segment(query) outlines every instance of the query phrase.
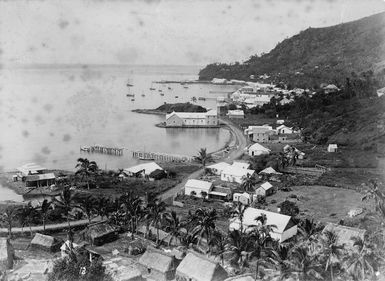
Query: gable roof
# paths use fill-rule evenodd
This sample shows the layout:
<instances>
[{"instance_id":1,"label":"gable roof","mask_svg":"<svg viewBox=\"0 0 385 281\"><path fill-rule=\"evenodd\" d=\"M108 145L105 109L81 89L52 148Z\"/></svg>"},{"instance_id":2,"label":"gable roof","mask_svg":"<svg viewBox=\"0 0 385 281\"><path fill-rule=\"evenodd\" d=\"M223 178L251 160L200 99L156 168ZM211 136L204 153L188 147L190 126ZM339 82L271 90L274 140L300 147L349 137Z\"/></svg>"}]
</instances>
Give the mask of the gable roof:
<instances>
[{"instance_id":1,"label":"gable roof","mask_svg":"<svg viewBox=\"0 0 385 281\"><path fill-rule=\"evenodd\" d=\"M268 190L273 187L272 183L271 185L268 181L264 183L259 186L265 190Z\"/></svg>"},{"instance_id":2,"label":"gable roof","mask_svg":"<svg viewBox=\"0 0 385 281\"><path fill-rule=\"evenodd\" d=\"M36 181L45 180L54 179L56 178L54 174L55 173L46 173L44 174L38 174L28 175L26 176L26 180L27 182L32 181Z\"/></svg>"},{"instance_id":3,"label":"gable roof","mask_svg":"<svg viewBox=\"0 0 385 281\"><path fill-rule=\"evenodd\" d=\"M226 168L222 171L222 174L237 176L243 177L241 176L247 176L247 174L252 175L256 171L252 170L239 168L239 167L230 166Z\"/></svg>"},{"instance_id":4,"label":"gable roof","mask_svg":"<svg viewBox=\"0 0 385 281\"><path fill-rule=\"evenodd\" d=\"M261 174L274 174L281 175L282 173L275 171L275 169L271 167L267 167L269 168L266 168L258 173Z\"/></svg>"},{"instance_id":5,"label":"gable roof","mask_svg":"<svg viewBox=\"0 0 385 281\"><path fill-rule=\"evenodd\" d=\"M278 233L283 233L290 225L291 217L289 216L278 213L268 211L249 207L245 210L243 220L243 224L246 226L252 225L256 225L258 223L254 220L262 214L265 214L267 219L266 224L269 225L275 225L277 228L273 228L273 232ZM230 229L238 229L240 225L239 219L235 218L230 220Z\"/></svg>"},{"instance_id":6,"label":"gable roof","mask_svg":"<svg viewBox=\"0 0 385 281\"><path fill-rule=\"evenodd\" d=\"M338 236L337 243L341 245L342 244L346 244L349 248L353 248L354 241L350 238L357 237L361 237L359 238L363 239L366 232L366 230L357 228L340 225L332 223L328 223L325 227L322 232L325 233L326 231L330 231L335 233Z\"/></svg>"},{"instance_id":7,"label":"gable roof","mask_svg":"<svg viewBox=\"0 0 385 281\"><path fill-rule=\"evenodd\" d=\"M244 169L248 169L250 166L250 164L246 162L240 161L234 161L232 165L234 167L238 167Z\"/></svg>"},{"instance_id":8,"label":"gable roof","mask_svg":"<svg viewBox=\"0 0 385 281\"><path fill-rule=\"evenodd\" d=\"M222 162L218 162L220 163L216 163L209 166L206 166L206 168L220 170L222 170L232 165L228 164L230 163Z\"/></svg>"},{"instance_id":9,"label":"gable roof","mask_svg":"<svg viewBox=\"0 0 385 281\"><path fill-rule=\"evenodd\" d=\"M189 279L203 281L222 281L228 277L228 274L218 262L215 262L195 252L190 251L177 267L176 274L180 276L184 276Z\"/></svg>"},{"instance_id":10,"label":"gable roof","mask_svg":"<svg viewBox=\"0 0 385 281\"><path fill-rule=\"evenodd\" d=\"M144 170L144 173L147 175L151 174L153 171L158 170L162 170L164 169L157 164L158 163L152 162L148 162L150 163L145 163L141 164L128 168L124 169L124 172L129 173L135 174Z\"/></svg>"},{"instance_id":11,"label":"gable roof","mask_svg":"<svg viewBox=\"0 0 385 281\"><path fill-rule=\"evenodd\" d=\"M173 112L169 114L166 114L166 120L173 116L178 116L179 118L188 119L204 119L208 116L215 116L217 115L217 111L215 110L210 110L206 112Z\"/></svg>"},{"instance_id":12,"label":"gable roof","mask_svg":"<svg viewBox=\"0 0 385 281\"><path fill-rule=\"evenodd\" d=\"M114 233L115 231L114 227L113 227L107 223L97 223L99 224L90 225L86 230L88 236L93 239L99 237L101 237L107 234Z\"/></svg>"},{"instance_id":13,"label":"gable roof","mask_svg":"<svg viewBox=\"0 0 385 281\"><path fill-rule=\"evenodd\" d=\"M252 145L249 148L249 150L256 151L264 151L270 153L271 150L265 147L258 143L256 143Z\"/></svg>"},{"instance_id":14,"label":"gable roof","mask_svg":"<svg viewBox=\"0 0 385 281\"><path fill-rule=\"evenodd\" d=\"M31 172L31 174L36 174L42 171L47 169L37 164L33 163L28 163L24 165L17 168L17 170L21 172L22 174L27 175Z\"/></svg>"},{"instance_id":15,"label":"gable roof","mask_svg":"<svg viewBox=\"0 0 385 281\"><path fill-rule=\"evenodd\" d=\"M186 182L185 186L194 188L198 188L204 190L208 192L211 188L212 187L212 183L210 182L199 180L194 179L190 179Z\"/></svg>"},{"instance_id":16,"label":"gable roof","mask_svg":"<svg viewBox=\"0 0 385 281\"><path fill-rule=\"evenodd\" d=\"M142 265L149 268L165 273L173 269L174 263L174 257L168 254L161 250L158 250L152 247L147 247L147 249L145 252L140 258L138 262Z\"/></svg>"},{"instance_id":17,"label":"gable roof","mask_svg":"<svg viewBox=\"0 0 385 281\"><path fill-rule=\"evenodd\" d=\"M291 127L289 127L283 124L279 126L275 129L279 130L284 128L291 129L293 128Z\"/></svg>"}]
</instances>

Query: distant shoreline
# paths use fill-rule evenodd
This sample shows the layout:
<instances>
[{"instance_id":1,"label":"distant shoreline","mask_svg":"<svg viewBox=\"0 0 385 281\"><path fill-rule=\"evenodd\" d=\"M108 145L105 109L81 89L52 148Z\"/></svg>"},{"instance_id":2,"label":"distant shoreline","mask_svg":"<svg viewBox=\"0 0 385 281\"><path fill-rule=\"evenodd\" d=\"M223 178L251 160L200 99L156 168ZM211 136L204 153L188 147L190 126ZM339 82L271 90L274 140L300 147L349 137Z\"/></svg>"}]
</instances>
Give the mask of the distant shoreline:
<instances>
[{"instance_id":1,"label":"distant shoreline","mask_svg":"<svg viewBox=\"0 0 385 281\"><path fill-rule=\"evenodd\" d=\"M166 115L166 113L159 110L153 109L135 109L131 111L133 112L143 114L162 115Z\"/></svg>"}]
</instances>

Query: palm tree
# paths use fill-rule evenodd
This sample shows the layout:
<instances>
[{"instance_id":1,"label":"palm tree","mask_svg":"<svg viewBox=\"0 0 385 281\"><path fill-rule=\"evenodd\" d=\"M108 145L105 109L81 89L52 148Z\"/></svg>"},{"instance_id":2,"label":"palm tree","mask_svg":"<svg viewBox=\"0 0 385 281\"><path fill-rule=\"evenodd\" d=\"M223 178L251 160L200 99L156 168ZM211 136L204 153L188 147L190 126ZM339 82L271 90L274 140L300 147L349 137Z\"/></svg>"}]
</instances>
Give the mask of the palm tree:
<instances>
[{"instance_id":1,"label":"palm tree","mask_svg":"<svg viewBox=\"0 0 385 281\"><path fill-rule=\"evenodd\" d=\"M311 240L314 236L322 231L323 227L315 222L314 223L314 219L310 220L307 218L299 224L299 228L298 229L304 241Z\"/></svg>"},{"instance_id":2,"label":"palm tree","mask_svg":"<svg viewBox=\"0 0 385 281\"><path fill-rule=\"evenodd\" d=\"M237 264L241 269L247 264L249 256L250 258L250 253L253 251L254 243L253 239L251 239L250 234L243 232L239 230L233 230L228 233L226 245L225 244L226 252L231 255L230 262L233 264Z\"/></svg>"},{"instance_id":3,"label":"palm tree","mask_svg":"<svg viewBox=\"0 0 385 281\"><path fill-rule=\"evenodd\" d=\"M330 269L330 273L331 281L334 281L333 267L338 264L343 253L344 245L339 245L337 241L338 241L338 237L336 233L330 231L326 231L325 230L324 235L321 239L321 240L323 247L322 255L326 258L325 266L325 270L326 272L329 268Z\"/></svg>"},{"instance_id":4,"label":"palm tree","mask_svg":"<svg viewBox=\"0 0 385 281\"><path fill-rule=\"evenodd\" d=\"M301 245L296 247L292 248L289 254L290 258L290 266L289 271L294 274L298 275L298 280L302 281L306 281L318 279L322 279L320 272L323 271L320 264L317 259L317 256L313 255L309 250L307 246Z\"/></svg>"},{"instance_id":5,"label":"palm tree","mask_svg":"<svg viewBox=\"0 0 385 281\"><path fill-rule=\"evenodd\" d=\"M377 263L377 259L375 251L375 246L368 241L367 239L363 239L359 237L354 237L351 239L355 242L353 243L355 251L348 257L347 266L347 271L351 274L355 276L359 280L367 280L372 279L375 275L375 269L378 265Z\"/></svg>"},{"instance_id":6,"label":"palm tree","mask_svg":"<svg viewBox=\"0 0 385 281\"><path fill-rule=\"evenodd\" d=\"M32 230L31 225L35 219L37 215L37 212L35 207L33 207L31 202L28 202L28 204L23 206L17 211L17 215L21 223L22 227L25 225L29 226L31 237L32 235Z\"/></svg>"},{"instance_id":7,"label":"palm tree","mask_svg":"<svg viewBox=\"0 0 385 281\"><path fill-rule=\"evenodd\" d=\"M79 208L81 209L86 216L90 224L91 222L92 216L95 211L96 202L94 197L91 195L86 195L84 196L78 196L74 198L74 200Z\"/></svg>"},{"instance_id":8,"label":"palm tree","mask_svg":"<svg viewBox=\"0 0 385 281\"><path fill-rule=\"evenodd\" d=\"M218 230L215 230L212 235L212 237L209 242L210 250L211 248L211 252L213 255L214 253L217 258L219 255L222 265L224 264L224 254L226 251L226 244L227 238L225 234Z\"/></svg>"},{"instance_id":9,"label":"palm tree","mask_svg":"<svg viewBox=\"0 0 385 281\"><path fill-rule=\"evenodd\" d=\"M151 220L153 226L156 227L157 231L157 238L156 242L158 245L159 241L159 229L161 226L161 222L163 222L165 218L165 216L166 204L158 198L153 201L149 207L149 211L147 215L146 216L147 219Z\"/></svg>"},{"instance_id":10,"label":"palm tree","mask_svg":"<svg viewBox=\"0 0 385 281\"><path fill-rule=\"evenodd\" d=\"M95 203L96 207L95 210L98 216L100 216L102 220L104 216L108 219L109 213L109 207L111 203L109 198L107 198L102 196L95 199Z\"/></svg>"},{"instance_id":11,"label":"palm tree","mask_svg":"<svg viewBox=\"0 0 385 281\"><path fill-rule=\"evenodd\" d=\"M42 220L44 232L45 232L46 222L48 215L48 211L50 210L52 202L47 200L48 199L44 199L39 206L38 209L40 213L40 216Z\"/></svg>"},{"instance_id":12,"label":"palm tree","mask_svg":"<svg viewBox=\"0 0 385 281\"><path fill-rule=\"evenodd\" d=\"M8 234L11 239L12 236L12 228L13 222L15 219L17 215L17 211L16 207L12 206L7 206L3 213L0 217L0 221L6 223L8 228Z\"/></svg>"},{"instance_id":13,"label":"palm tree","mask_svg":"<svg viewBox=\"0 0 385 281\"><path fill-rule=\"evenodd\" d=\"M75 194L73 194L68 186L65 186L61 193L59 197L59 199L55 198L53 198L53 203L62 208L63 208L65 218L66 218L68 224L68 228L69 230L71 229L70 220L70 213L72 209L75 205L74 203L75 201Z\"/></svg>"},{"instance_id":14,"label":"palm tree","mask_svg":"<svg viewBox=\"0 0 385 281\"><path fill-rule=\"evenodd\" d=\"M242 183L241 185L243 189L247 192L251 192L255 191L253 189L256 184L258 181L258 180L254 174L252 175L248 174L242 178Z\"/></svg>"},{"instance_id":15,"label":"palm tree","mask_svg":"<svg viewBox=\"0 0 385 281\"><path fill-rule=\"evenodd\" d=\"M142 211L142 201L140 197L136 195L132 192L131 192L124 194L120 199L121 203L121 207L123 210L125 218L125 223L128 224L130 220L130 226L132 237L133 240L134 238L134 234L136 230L137 226L137 222Z\"/></svg>"},{"instance_id":16,"label":"palm tree","mask_svg":"<svg viewBox=\"0 0 385 281\"><path fill-rule=\"evenodd\" d=\"M95 174L95 173L98 169L98 167L95 161L90 161L86 158L78 158L77 162L78 162L75 168L79 168L78 169L75 174L77 175L81 175L82 177L82 181L85 177L87 181L87 187L89 190L89 179L91 175Z\"/></svg>"},{"instance_id":17,"label":"palm tree","mask_svg":"<svg viewBox=\"0 0 385 281\"><path fill-rule=\"evenodd\" d=\"M207 149L205 148L201 148L198 153L198 155L194 157L195 161L196 161L202 164L203 167L205 167L207 162L212 162L213 160L212 156L211 155L207 153Z\"/></svg>"},{"instance_id":18,"label":"palm tree","mask_svg":"<svg viewBox=\"0 0 385 281\"><path fill-rule=\"evenodd\" d=\"M180 219L177 215L175 211L173 211L165 213L165 220L167 223L166 230L169 234L171 237L169 241L169 245L171 244L173 239L177 239L181 237L181 230L185 229L185 223L182 221Z\"/></svg>"},{"instance_id":19,"label":"palm tree","mask_svg":"<svg viewBox=\"0 0 385 281\"><path fill-rule=\"evenodd\" d=\"M270 251L270 255L268 256L267 261L268 262L273 265L275 269L279 272L278 280L285 280L288 278L290 265L289 264L289 258L290 246L279 244L275 247L275 248Z\"/></svg>"},{"instance_id":20,"label":"palm tree","mask_svg":"<svg viewBox=\"0 0 385 281\"><path fill-rule=\"evenodd\" d=\"M236 218L239 220L240 224L240 231L243 232L243 223L244 213L249 206L250 205L244 205L240 202L233 202L233 205L234 207L230 214L231 218Z\"/></svg>"},{"instance_id":21,"label":"palm tree","mask_svg":"<svg viewBox=\"0 0 385 281\"><path fill-rule=\"evenodd\" d=\"M192 219L192 224L194 227L192 231L192 233L194 233L201 238L198 240L198 244L205 235L207 238L207 242L209 242L212 234L215 229L215 221L216 221L218 217L217 213L215 209L208 209L200 208L195 211L195 212Z\"/></svg>"}]
</instances>

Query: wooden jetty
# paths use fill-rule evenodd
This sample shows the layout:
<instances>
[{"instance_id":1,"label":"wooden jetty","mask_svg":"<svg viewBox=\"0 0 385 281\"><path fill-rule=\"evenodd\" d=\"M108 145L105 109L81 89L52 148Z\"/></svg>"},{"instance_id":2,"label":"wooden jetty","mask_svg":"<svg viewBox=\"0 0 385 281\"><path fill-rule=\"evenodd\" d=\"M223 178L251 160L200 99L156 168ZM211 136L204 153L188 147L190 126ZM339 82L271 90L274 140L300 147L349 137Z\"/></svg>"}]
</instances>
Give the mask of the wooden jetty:
<instances>
[{"instance_id":1,"label":"wooden jetty","mask_svg":"<svg viewBox=\"0 0 385 281\"><path fill-rule=\"evenodd\" d=\"M143 160L153 160L159 162L189 162L193 161L193 157L189 156L182 155L178 155L163 153L153 152L137 151L133 151L132 153L132 157L137 158Z\"/></svg>"},{"instance_id":2,"label":"wooden jetty","mask_svg":"<svg viewBox=\"0 0 385 281\"><path fill-rule=\"evenodd\" d=\"M80 147L80 149L81 151L91 153L98 153L114 155L118 156L122 156L124 148L109 147L98 145L92 145L94 146Z\"/></svg>"}]
</instances>

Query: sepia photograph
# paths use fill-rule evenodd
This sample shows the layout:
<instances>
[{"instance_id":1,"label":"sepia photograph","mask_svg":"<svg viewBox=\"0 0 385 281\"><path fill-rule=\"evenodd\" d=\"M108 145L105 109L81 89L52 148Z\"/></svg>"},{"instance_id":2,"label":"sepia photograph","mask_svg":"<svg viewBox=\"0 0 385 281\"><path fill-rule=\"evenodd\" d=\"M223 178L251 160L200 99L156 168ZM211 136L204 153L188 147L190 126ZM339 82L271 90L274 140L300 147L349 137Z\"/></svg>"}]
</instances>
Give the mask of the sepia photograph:
<instances>
[{"instance_id":1,"label":"sepia photograph","mask_svg":"<svg viewBox=\"0 0 385 281\"><path fill-rule=\"evenodd\" d=\"M0 281L362 281L385 281L385 0L0 0Z\"/></svg>"}]
</instances>

